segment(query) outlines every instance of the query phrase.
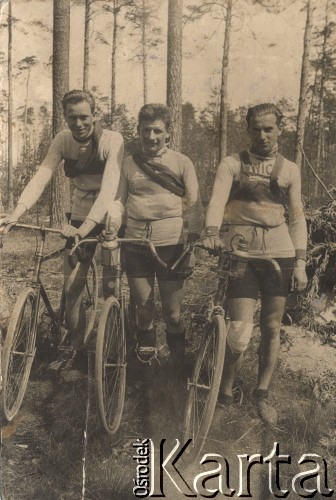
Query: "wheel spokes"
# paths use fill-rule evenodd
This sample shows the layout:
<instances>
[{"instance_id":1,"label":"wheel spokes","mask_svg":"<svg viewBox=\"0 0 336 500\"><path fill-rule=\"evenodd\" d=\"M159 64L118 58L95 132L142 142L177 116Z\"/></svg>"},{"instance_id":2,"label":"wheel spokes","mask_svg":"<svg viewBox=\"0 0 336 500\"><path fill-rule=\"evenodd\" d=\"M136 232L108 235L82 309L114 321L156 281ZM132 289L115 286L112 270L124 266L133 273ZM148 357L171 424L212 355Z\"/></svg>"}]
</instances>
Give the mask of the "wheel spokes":
<instances>
[{"instance_id":1,"label":"wheel spokes","mask_svg":"<svg viewBox=\"0 0 336 500\"><path fill-rule=\"evenodd\" d=\"M122 370L124 369L125 365L123 357L123 341L121 331L120 317L119 314L115 314L115 310L112 308L106 322L106 338L109 340L104 344L103 361L104 395L104 402L107 424L112 425L118 405L120 380L122 375Z\"/></svg>"},{"instance_id":2,"label":"wheel spokes","mask_svg":"<svg viewBox=\"0 0 336 500\"><path fill-rule=\"evenodd\" d=\"M215 345L214 336L210 334L207 338L203 351L203 355L201 360L197 380L192 385L192 390L194 391L192 405L192 413L190 418L191 422L191 429L193 442L195 443L197 439L202 438L199 434L205 415L212 385L215 362Z\"/></svg>"},{"instance_id":3,"label":"wheel spokes","mask_svg":"<svg viewBox=\"0 0 336 500\"><path fill-rule=\"evenodd\" d=\"M33 321L33 311L31 301L28 299L23 308L18 319L15 335L13 342L13 346L11 350L7 372L6 385L6 403L9 409L13 406L20 392L27 364L31 362L34 355L34 353L31 348L30 332L32 331Z\"/></svg>"}]
</instances>

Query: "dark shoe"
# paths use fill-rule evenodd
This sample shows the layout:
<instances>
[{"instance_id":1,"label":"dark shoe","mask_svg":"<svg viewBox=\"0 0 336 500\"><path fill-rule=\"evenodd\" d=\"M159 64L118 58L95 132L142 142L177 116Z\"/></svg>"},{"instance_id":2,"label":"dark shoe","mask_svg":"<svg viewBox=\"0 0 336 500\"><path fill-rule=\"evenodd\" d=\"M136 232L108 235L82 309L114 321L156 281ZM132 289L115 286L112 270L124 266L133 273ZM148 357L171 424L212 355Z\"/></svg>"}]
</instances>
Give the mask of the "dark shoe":
<instances>
[{"instance_id":1,"label":"dark shoe","mask_svg":"<svg viewBox=\"0 0 336 500\"><path fill-rule=\"evenodd\" d=\"M278 413L276 409L272 406L271 406L267 400L268 396L268 390L256 389L252 392L255 399L255 403L258 414L261 420L265 423L272 426L276 425L278 421Z\"/></svg>"},{"instance_id":2,"label":"dark shoe","mask_svg":"<svg viewBox=\"0 0 336 500\"><path fill-rule=\"evenodd\" d=\"M86 375L88 372L88 356L87 352L83 351L77 351L75 356L74 356L72 360L71 369L80 371Z\"/></svg>"},{"instance_id":3,"label":"dark shoe","mask_svg":"<svg viewBox=\"0 0 336 500\"><path fill-rule=\"evenodd\" d=\"M137 330L137 342L135 350L138 360L146 364L151 364L152 360L157 359L158 351L156 347L156 333L154 329L148 330Z\"/></svg>"},{"instance_id":4,"label":"dark shoe","mask_svg":"<svg viewBox=\"0 0 336 500\"><path fill-rule=\"evenodd\" d=\"M76 351L70 346L68 346L61 351L59 357L48 366L48 370L51 370L52 372L56 372L64 368L75 356L76 355Z\"/></svg>"},{"instance_id":5,"label":"dark shoe","mask_svg":"<svg viewBox=\"0 0 336 500\"><path fill-rule=\"evenodd\" d=\"M170 351L171 357L171 362L178 366L185 365L185 332L179 333L174 333L166 332L166 340Z\"/></svg>"},{"instance_id":6,"label":"dark shoe","mask_svg":"<svg viewBox=\"0 0 336 500\"><path fill-rule=\"evenodd\" d=\"M243 400L243 393L242 389L240 385L235 385L232 391L232 395L228 395L221 392L219 392L219 393L217 401L217 406L222 407L226 407L232 405L241 405Z\"/></svg>"},{"instance_id":7,"label":"dark shoe","mask_svg":"<svg viewBox=\"0 0 336 500\"><path fill-rule=\"evenodd\" d=\"M62 368L62 376L68 380L72 380L84 378L88 377L88 353L81 351L75 352L75 354Z\"/></svg>"},{"instance_id":8,"label":"dark shoe","mask_svg":"<svg viewBox=\"0 0 336 500\"><path fill-rule=\"evenodd\" d=\"M223 393L219 393L218 395L217 404L218 407L224 408L228 406L230 406L234 404L234 396L232 395L228 395Z\"/></svg>"}]
</instances>

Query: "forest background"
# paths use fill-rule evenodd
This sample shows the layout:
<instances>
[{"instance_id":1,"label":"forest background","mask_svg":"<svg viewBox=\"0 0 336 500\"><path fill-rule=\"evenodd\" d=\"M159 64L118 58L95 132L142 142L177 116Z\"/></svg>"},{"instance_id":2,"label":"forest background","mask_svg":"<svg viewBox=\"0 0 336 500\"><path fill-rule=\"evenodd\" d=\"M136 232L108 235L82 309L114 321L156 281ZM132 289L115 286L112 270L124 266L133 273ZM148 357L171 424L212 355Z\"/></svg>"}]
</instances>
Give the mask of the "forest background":
<instances>
[{"instance_id":1,"label":"forest background","mask_svg":"<svg viewBox=\"0 0 336 500\"><path fill-rule=\"evenodd\" d=\"M320 205L333 196L336 174L333 164L336 139L335 37L336 5L335 0L184 0L31 0L1 1L0 50L0 131L0 156L1 200L4 211L10 209L44 157L53 135L64 126L60 101L63 91L73 88L87 88L97 99L97 116L106 128L118 130L123 134L128 153L136 147L136 113L145 102L168 102L174 118L172 146L190 156L196 165L204 205L208 201L219 158L248 146L245 116L248 105L270 101L276 102L285 114L285 129L281 139L281 149L284 155L297 162L302 169L303 193L312 206ZM62 178L54 182L33 211L34 217L50 216L53 224L60 224L69 202L69 191L63 192L66 184Z\"/></svg>"},{"instance_id":2,"label":"forest background","mask_svg":"<svg viewBox=\"0 0 336 500\"><path fill-rule=\"evenodd\" d=\"M97 116L106 128L116 129L123 134L128 153L137 146L136 115L143 102L167 102L173 114L172 146L190 156L196 166L204 205L208 202L218 163L222 157L248 146L245 116L248 106L267 101L276 102L285 114L285 127L280 146L284 155L297 162L301 169L305 202L316 208L334 196L336 130L336 45L335 41L336 0L0 0L0 212L10 211L22 190L43 160L54 134L64 127L61 100L65 91L82 87L93 92L97 102ZM83 481L82 462L86 455L86 479L90 498L101 499L111 498L111 493L129 492L134 472L132 439L141 435L160 437L178 432L169 424L183 422L176 415L176 400L161 394L174 395L169 377L162 371L160 380L155 372L148 375L156 384L144 384L146 397L143 409L139 403L143 394L137 386L129 398L121 430L112 444L100 430L94 397L87 398L87 386L54 384L44 376L31 380L22 417L2 430L2 485L13 498L59 498L77 498ZM268 434L256 419L248 396L235 425L224 435L220 422L223 415L216 416L212 430L220 451L224 439L226 453L236 458L238 448L253 453L266 443L265 449L270 450L267 440L278 440L291 455L312 450L328 460L335 471L335 358L333 349L313 343L310 333L320 332L324 344L336 345L335 321L316 324L312 303L324 309L326 294L317 300L322 275L334 298L336 256L334 252L336 210L333 204L309 225L321 232L311 255L318 263L307 294L299 304L301 326L281 333L286 348L277 377L276 397L286 433ZM35 242L18 233L3 251L1 282L8 296L6 319L18 292L28 278ZM52 183L31 213L33 221L61 226L69 201L70 190L60 168ZM214 275L206 260L200 262L189 285L184 313L186 320L199 310L207 284L213 288ZM256 375L257 339L255 335L242 377L249 395ZM53 263L47 282L57 293L62 289L63 267ZM88 451L83 449L82 434L87 411L86 405L91 405Z\"/></svg>"}]
</instances>

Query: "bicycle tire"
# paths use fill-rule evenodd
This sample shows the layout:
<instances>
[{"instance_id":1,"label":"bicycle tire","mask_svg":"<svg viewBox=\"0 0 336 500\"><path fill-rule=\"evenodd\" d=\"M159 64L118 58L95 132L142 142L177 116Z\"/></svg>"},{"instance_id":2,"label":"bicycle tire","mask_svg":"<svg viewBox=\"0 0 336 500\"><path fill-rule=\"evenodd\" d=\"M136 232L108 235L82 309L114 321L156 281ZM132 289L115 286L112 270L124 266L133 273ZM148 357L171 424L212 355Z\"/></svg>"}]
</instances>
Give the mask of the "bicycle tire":
<instances>
[{"instance_id":1,"label":"bicycle tire","mask_svg":"<svg viewBox=\"0 0 336 500\"><path fill-rule=\"evenodd\" d=\"M37 326L34 322L35 311L37 296L35 290L31 288L27 288L21 292L14 307L9 323L6 337L4 342L2 360L2 378L3 384L1 398L1 409L2 415L8 423L15 417L21 406L26 390L35 353L35 346Z\"/></svg>"},{"instance_id":2,"label":"bicycle tire","mask_svg":"<svg viewBox=\"0 0 336 500\"><path fill-rule=\"evenodd\" d=\"M124 406L126 382L126 345L124 320L119 301L114 297L109 297L105 302L99 322L97 333L95 360L95 377L99 411L102 423L106 432L112 435L116 433L120 425Z\"/></svg>"},{"instance_id":3,"label":"bicycle tire","mask_svg":"<svg viewBox=\"0 0 336 500\"><path fill-rule=\"evenodd\" d=\"M184 453L184 459L186 463L191 463L196 460L201 451L209 431L217 402L224 362L227 330L223 316L217 314L212 317L211 321L206 324L203 333L200 348L197 357L192 376L188 386L188 393L183 426L183 443L192 437L192 441Z\"/></svg>"},{"instance_id":4,"label":"bicycle tire","mask_svg":"<svg viewBox=\"0 0 336 500\"><path fill-rule=\"evenodd\" d=\"M97 311L98 299L98 274L97 265L95 259L93 258L92 262L91 262L83 294L82 300L82 304L85 312L86 318L86 326L84 338L84 346L86 346L90 340L94 325Z\"/></svg>"},{"instance_id":5,"label":"bicycle tire","mask_svg":"<svg viewBox=\"0 0 336 500\"><path fill-rule=\"evenodd\" d=\"M135 348L136 340L137 315L137 307L135 303L134 298L130 295L125 307L125 328L127 343L127 347L129 351Z\"/></svg>"}]
</instances>

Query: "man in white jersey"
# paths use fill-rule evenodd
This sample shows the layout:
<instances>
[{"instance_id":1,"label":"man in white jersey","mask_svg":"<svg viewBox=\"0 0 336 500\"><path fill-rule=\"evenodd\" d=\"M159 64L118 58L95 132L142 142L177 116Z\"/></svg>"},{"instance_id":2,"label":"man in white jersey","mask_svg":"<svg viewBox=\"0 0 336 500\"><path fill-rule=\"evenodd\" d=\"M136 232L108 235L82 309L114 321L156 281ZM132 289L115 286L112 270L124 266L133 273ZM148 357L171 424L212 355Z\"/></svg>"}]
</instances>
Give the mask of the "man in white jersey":
<instances>
[{"instance_id":1,"label":"man in white jersey","mask_svg":"<svg viewBox=\"0 0 336 500\"><path fill-rule=\"evenodd\" d=\"M170 265L176 261L183 251L184 242L198 239L202 229L203 217L196 174L194 166L188 157L168 147L170 137L171 119L168 107L159 103L150 103L142 107L138 116L139 150L124 159L116 200L112 202L108 212L110 229L116 233L120 227L126 209L126 223L125 236L132 238L150 238L154 244L161 259ZM128 245L125 249L125 268L131 292L137 306L137 351L140 358L151 357L156 344L156 332L154 328L155 307L154 296L154 283L157 278L161 300L163 316L166 324L166 337L173 362L176 366L184 368L185 360L185 329L181 317L181 304L184 293L184 281L189 272L188 264L184 269L174 272L161 268L155 261L147 248L140 249L138 245ZM188 231L186 232L184 217L187 221Z\"/></svg>"},{"instance_id":2,"label":"man in white jersey","mask_svg":"<svg viewBox=\"0 0 336 500\"><path fill-rule=\"evenodd\" d=\"M225 246L229 248L235 245L241 234L248 241L250 250L263 256L274 258L279 264L282 272L282 284L277 284L271 268L262 260L248 262L243 279L230 279L228 290L228 304L230 323L227 340L227 347L219 400L220 405L230 404L234 401L233 392L235 377L241 365L244 352L247 348L253 328L253 317L257 298L261 297L261 302L259 363L258 382L253 394L259 415L267 423L276 424L278 416L277 411L268 403L269 385L277 363L280 345L280 326L289 289L303 290L307 282L305 267L307 237L306 224L301 201L301 181L298 166L280 155L277 142L282 130L282 112L273 104L266 103L249 108L246 118L251 145L249 150L224 158L218 168L211 198L206 216L206 238L203 245L210 250L217 250ZM219 231L223 223L224 230L223 241L219 237ZM288 207L289 222L286 224L285 207Z\"/></svg>"},{"instance_id":3,"label":"man in white jersey","mask_svg":"<svg viewBox=\"0 0 336 500\"><path fill-rule=\"evenodd\" d=\"M63 228L63 235L68 238L76 236L97 235L105 227L103 218L109 201L114 198L118 185L123 154L123 139L119 133L102 129L99 123L95 119L95 102L93 97L90 93L80 90L72 90L64 95L63 102L64 117L69 129L59 132L52 141L46 157L39 168L22 193L12 214L0 220L0 225L5 225L18 221L38 200L62 160L65 175L72 179L74 187L72 196L71 223ZM68 239L64 260L64 277L66 300L66 308L65 312L66 324L72 336L72 344L75 350L81 350L83 337L85 329L85 316L81 309L81 300L86 278L95 250L94 246L87 249L87 259L83 262L79 262L73 271L68 264L68 256L71 245ZM107 269L104 269L103 286L105 296L109 295L108 284L111 280Z\"/></svg>"}]
</instances>

